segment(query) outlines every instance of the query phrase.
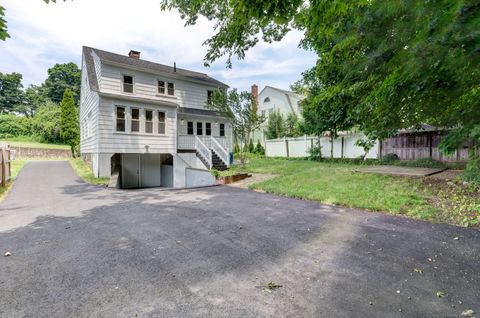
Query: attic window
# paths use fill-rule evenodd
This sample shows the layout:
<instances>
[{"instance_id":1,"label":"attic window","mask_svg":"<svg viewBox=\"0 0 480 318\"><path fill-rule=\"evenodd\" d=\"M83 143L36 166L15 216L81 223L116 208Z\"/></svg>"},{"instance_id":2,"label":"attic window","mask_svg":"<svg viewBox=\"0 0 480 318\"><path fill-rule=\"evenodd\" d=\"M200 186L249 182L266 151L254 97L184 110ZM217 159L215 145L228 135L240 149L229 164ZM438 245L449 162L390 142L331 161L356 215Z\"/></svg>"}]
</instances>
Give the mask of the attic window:
<instances>
[{"instance_id":1,"label":"attic window","mask_svg":"<svg viewBox=\"0 0 480 318\"><path fill-rule=\"evenodd\" d=\"M132 76L124 75L123 78L123 92L128 93L133 93L133 78Z\"/></svg>"},{"instance_id":2,"label":"attic window","mask_svg":"<svg viewBox=\"0 0 480 318\"><path fill-rule=\"evenodd\" d=\"M264 99L264 103L266 103L270 102L270 98L268 97L267 97Z\"/></svg>"}]
</instances>

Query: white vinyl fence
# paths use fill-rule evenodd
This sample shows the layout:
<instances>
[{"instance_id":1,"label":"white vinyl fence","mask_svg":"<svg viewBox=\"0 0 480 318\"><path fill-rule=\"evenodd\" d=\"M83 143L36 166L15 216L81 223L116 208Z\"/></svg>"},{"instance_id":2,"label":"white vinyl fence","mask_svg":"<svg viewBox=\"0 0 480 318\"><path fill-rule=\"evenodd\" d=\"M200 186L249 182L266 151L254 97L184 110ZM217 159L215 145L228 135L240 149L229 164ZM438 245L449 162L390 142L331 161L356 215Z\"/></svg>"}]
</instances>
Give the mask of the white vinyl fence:
<instances>
[{"instance_id":1,"label":"white vinyl fence","mask_svg":"<svg viewBox=\"0 0 480 318\"><path fill-rule=\"evenodd\" d=\"M313 146L318 146L318 137L312 136L304 136L302 137L265 140L265 153L267 157L309 157L309 149ZM360 134L349 134L341 136L333 140L333 158L357 158L365 154L362 147L355 145L355 142L364 136ZM331 149L332 145L330 137L320 137L320 141L322 157L327 158L331 158ZM368 153L366 157L372 159L379 158L379 144L378 140Z\"/></svg>"}]
</instances>

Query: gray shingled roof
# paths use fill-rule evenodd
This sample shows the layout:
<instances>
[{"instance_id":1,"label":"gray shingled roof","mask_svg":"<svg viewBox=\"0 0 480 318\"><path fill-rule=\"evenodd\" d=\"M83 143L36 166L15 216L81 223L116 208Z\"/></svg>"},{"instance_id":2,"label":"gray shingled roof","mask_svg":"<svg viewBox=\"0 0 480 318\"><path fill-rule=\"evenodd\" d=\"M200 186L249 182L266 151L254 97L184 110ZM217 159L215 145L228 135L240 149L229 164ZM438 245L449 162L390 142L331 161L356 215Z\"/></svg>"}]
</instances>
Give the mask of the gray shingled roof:
<instances>
[{"instance_id":1,"label":"gray shingled roof","mask_svg":"<svg viewBox=\"0 0 480 318\"><path fill-rule=\"evenodd\" d=\"M177 67L175 72L174 67L139 59L131 58L127 56L113 53L89 47L83 47L84 53L89 53L93 51L100 59L104 63L110 63L136 69L140 71L143 71L160 75L168 74L175 78L183 79L183 80L206 83L214 86L227 87L229 86L203 73L186 70ZM85 54L86 58L88 72L90 76L90 70L88 70L88 63L91 62L93 67L93 58L90 62L87 57L91 57L91 54Z\"/></svg>"}]
</instances>

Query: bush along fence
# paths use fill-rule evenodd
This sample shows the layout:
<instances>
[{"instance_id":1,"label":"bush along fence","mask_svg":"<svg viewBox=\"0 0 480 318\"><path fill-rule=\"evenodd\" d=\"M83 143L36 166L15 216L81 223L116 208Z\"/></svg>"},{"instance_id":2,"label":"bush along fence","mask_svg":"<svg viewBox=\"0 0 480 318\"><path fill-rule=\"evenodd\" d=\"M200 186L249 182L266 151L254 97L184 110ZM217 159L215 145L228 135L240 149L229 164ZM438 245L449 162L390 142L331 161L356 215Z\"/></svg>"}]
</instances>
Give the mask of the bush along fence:
<instances>
[{"instance_id":1,"label":"bush along fence","mask_svg":"<svg viewBox=\"0 0 480 318\"><path fill-rule=\"evenodd\" d=\"M320 146L322 157L329 158L357 158L365 155L365 150L361 147L356 145L357 140L361 139L364 135L357 133L346 133L341 135L332 141L330 137L326 136L322 137L312 136L307 136L292 138L287 138L267 140L265 142L265 155L268 157L281 157L294 158L309 157L311 148ZM374 146L369 151L365 158L372 159L379 158L380 152L380 147L377 141Z\"/></svg>"},{"instance_id":2,"label":"bush along fence","mask_svg":"<svg viewBox=\"0 0 480 318\"><path fill-rule=\"evenodd\" d=\"M2 187L6 186L6 182L10 180L11 172L11 151L10 147L6 144L1 144L0 165L1 169L0 170L0 178L1 182L0 184Z\"/></svg>"}]
</instances>

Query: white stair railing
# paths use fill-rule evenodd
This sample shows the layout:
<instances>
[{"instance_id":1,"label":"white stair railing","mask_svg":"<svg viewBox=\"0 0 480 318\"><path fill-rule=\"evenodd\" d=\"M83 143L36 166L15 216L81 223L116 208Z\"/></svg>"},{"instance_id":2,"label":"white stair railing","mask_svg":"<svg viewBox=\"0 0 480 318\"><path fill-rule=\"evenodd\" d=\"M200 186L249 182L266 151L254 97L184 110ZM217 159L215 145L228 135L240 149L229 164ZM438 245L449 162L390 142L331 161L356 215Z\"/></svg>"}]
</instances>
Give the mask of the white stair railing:
<instances>
[{"instance_id":1,"label":"white stair railing","mask_svg":"<svg viewBox=\"0 0 480 318\"><path fill-rule=\"evenodd\" d=\"M211 151L202 141L198 136L195 136L195 149L203 158L207 163L207 166L210 170L212 167L212 155Z\"/></svg>"},{"instance_id":2,"label":"white stair railing","mask_svg":"<svg viewBox=\"0 0 480 318\"><path fill-rule=\"evenodd\" d=\"M220 158L226 165L228 168L230 165L229 151L224 148L222 146L217 140L217 139L212 136L211 137L211 145L212 149Z\"/></svg>"}]
</instances>

